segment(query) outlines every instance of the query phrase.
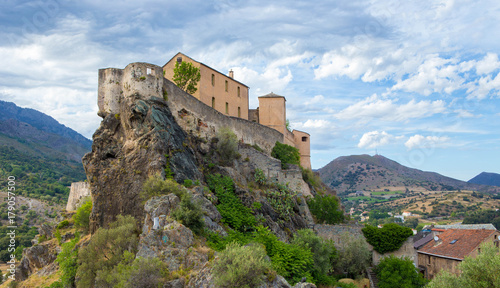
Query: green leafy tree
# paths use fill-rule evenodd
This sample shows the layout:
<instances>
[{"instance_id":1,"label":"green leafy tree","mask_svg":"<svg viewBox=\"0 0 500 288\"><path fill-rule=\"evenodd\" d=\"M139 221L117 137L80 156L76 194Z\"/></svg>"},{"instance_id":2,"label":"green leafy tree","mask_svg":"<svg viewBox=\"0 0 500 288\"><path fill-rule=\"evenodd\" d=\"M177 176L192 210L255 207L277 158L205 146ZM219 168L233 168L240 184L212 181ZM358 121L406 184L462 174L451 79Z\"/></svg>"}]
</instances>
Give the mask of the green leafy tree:
<instances>
[{"instance_id":1,"label":"green leafy tree","mask_svg":"<svg viewBox=\"0 0 500 288\"><path fill-rule=\"evenodd\" d=\"M380 228L368 225L363 228L362 231L368 243L371 244L376 251L382 254L398 250L401 246L407 239L409 237L413 235L411 228L401 226L397 224L393 223L389 223Z\"/></svg>"},{"instance_id":2,"label":"green leafy tree","mask_svg":"<svg viewBox=\"0 0 500 288\"><path fill-rule=\"evenodd\" d=\"M450 273L446 271L442 271L425 287L434 288L500 288L500 255L497 247L492 243L483 243L481 246L481 253L474 258L470 257L466 257L458 266L458 269L462 272L459 276Z\"/></svg>"},{"instance_id":3,"label":"green leafy tree","mask_svg":"<svg viewBox=\"0 0 500 288\"><path fill-rule=\"evenodd\" d=\"M365 240L360 237L355 237L350 234L346 232L340 236L340 243L336 246L338 255L338 259L334 266L336 271L342 273L346 273L351 278L355 278L362 274L371 263L371 253L368 245Z\"/></svg>"},{"instance_id":4,"label":"green leafy tree","mask_svg":"<svg viewBox=\"0 0 500 288\"><path fill-rule=\"evenodd\" d=\"M176 62L174 69L173 82L180 88L190 94L194 94L197 90L196 87L201 78L200 69L196 67L191 63L182 61L183 62Z\"/></svg>"},{"instance_id":5,"label":"green leafy tree","mask_svg":"<svg viewBox=\"0 0 500 288\"><path fill-rule=\"evenodd\" d=\"M375 270L379 281L377 285L381 288L398 288L402 287L407 288L415 288L424 287L427 282L423 277L416 269L411 258L399 258L391 255L382 259Z\"/></svg>"},{"instance_id":6,"label":"green leafy tree","mask_svg":"<svg viewBox=\"0 0 500 288\"><path fill-rule=\"evenodd\" d=\"M222 164L227 165L231 163L235 159L239 156L238 149L238 140L236 135L229 127L223 127L218 130L217 135L218 140L217 145L217 152L221 159Z\"/></svg>"},{"instance_id":7,"label":"green leafy tree","mask_svg":"<svg viewBox=\"0 0 500 288\"><path fill-rule=\"evenodd\" d=\"M225 250L220 253L218 258L214 261L212 272L214 276L216 287L257 287L262 283L266 276L272 269L271 263L267 258L265 247L260 244L256 244L243 246L235 242L228 245Z\"/></svg>"},{"instance_id":8,"label":"green leafy tree","mask_svg":"<svg viewBox=\"0 0 500 288\"><path fill-rule=\"evenodd\" d=\"M329 195L322 196L318 195L314 197L307 200L310 211L314 216L318 223L333 224L339 223L344 220L344 216L343 211L340 207L339 201L337 197Z\"/></svg>"},{"instance_id":9,"label":"green leafy tree","mask_svg":"<svg viewBox=\"0 0 500 288\"><path fill-rule=\"evenodd\" d=\"M57 281L62 285L59 287L75 287L75 280L77 269L78 253L78 249L75 247L79 240L79 234L74 239L69 242L62 244L62 251L58 255L56 261L59 265L61 273L60 281Z\"/></svg>"},{"instance_id":10,"label":"green leafy tree","mask_svg":"<svg viewBox=\"0 0 500 288\"><path fill-rule=\"evenodd\" d=\"M271 156L281 161L281 165L283 169L288 169L289 165L292 164L296 165L300 165L300 154L298 149L292 146L278 142L276 142L275 145L272 150Z\"/></svg>"},{"instance_id":11,"label":"green leafy tree","mask_svg":"<svg viewBox=\"0 0 500 288\"><path fill-rule=\"evenodd\" d=\"M329 284L328 281L324 281L328 274L332 268L335 261L337 257L337 253L334 244L331 240L326 240L322 238L317 235L310 229L303 229L296 232L291 242L291 244L299 246L305 249L310 249L313 255L314 267L312 274L316 281L316 283Z\"/></svg>"}]
</instances>

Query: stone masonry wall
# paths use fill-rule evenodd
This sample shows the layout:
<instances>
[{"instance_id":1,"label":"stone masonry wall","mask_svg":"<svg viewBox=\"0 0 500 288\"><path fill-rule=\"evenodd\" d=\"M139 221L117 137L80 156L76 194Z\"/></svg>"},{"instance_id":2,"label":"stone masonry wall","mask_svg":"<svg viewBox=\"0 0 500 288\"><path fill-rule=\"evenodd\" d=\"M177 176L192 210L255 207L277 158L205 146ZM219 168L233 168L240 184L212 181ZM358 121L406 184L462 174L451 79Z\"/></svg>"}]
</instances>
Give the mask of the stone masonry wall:
<instances>
[{"instance_id":1,"label":"stone masonry wall","mask_svg":"<svg viewBox=\"0 0 500 288\"><path fill-rule=\"evenodd\" d=\"M83 198L91 195L90 190L90 188L88 182L76 182L71 184L70 192L66 208L66 211L74 211L76 210L81 199Z\"/></svg>"}]
</instances>

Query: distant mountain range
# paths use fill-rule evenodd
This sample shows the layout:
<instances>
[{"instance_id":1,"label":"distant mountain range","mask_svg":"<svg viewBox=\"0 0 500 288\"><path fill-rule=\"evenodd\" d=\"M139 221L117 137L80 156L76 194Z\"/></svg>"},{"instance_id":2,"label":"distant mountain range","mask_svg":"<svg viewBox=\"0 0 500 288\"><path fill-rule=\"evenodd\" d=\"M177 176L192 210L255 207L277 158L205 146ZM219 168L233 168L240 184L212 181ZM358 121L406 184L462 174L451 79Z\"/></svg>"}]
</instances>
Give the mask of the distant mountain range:
<instances>
[{"instance_id":1,"label":"distant mountain range","mask_svg":"<svg viewBox=\"0 0 500 288\"><path fill-rule=\"evenodd\" d=\"M22 152L34 155L80 162L83 155L91 150L92 141L86 138L77 132L61 124L51 117L43 113L33 109L19 107L15 104L10 102L0 101L0 132L0 146L11 146Z\"/></svg>"},{"instance_id":2,"label":"distant mountain range","mask_svg":"<svg viewBox=\"0 0 500 288\"><path fill-rule=\"evenodd\" d=\"M354 155L339 157L329 163L318 171L323 182L335 190L340 194L360 190L374 190L395 187L400 187L403 189L421 189L437 191L444 190L473 190L488 193L493 193L500 192L500 188L496 187L476 184L463 181L444 176L434 172L427 172L416 169L406 167L392 160L380 155L371 156L369 155Z\"/></svg>"},{"instance_id":3,"label":"distant mountain range","mask_svg":"<svg viewBox=\"0 0 500 288\"><path fill-rule=\"evenodd\" d=\"M470 183L486 185L495 186L499 186L500 188L500 174L494 173L483 172L468 181Z\"/></svg>"}]
</instances>

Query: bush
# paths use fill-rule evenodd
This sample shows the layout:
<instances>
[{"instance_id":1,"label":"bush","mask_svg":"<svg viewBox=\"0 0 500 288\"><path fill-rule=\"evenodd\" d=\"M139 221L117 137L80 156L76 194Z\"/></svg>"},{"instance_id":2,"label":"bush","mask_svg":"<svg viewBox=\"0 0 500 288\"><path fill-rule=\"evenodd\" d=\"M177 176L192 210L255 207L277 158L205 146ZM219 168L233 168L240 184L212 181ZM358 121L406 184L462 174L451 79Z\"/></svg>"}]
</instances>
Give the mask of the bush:
<instances>
[{"instance_id":1,"label":"bush","mask_svg":"<svg viewBox=\"0 0 500 288\"><path fill-rule=\"evenodd\" d=\"M73 217L72 217L74 221L76 229L81 229L86 232L89 230L89 226L90 222L89 218L92 210L92 202L90 198L87 198L77 210Z\"/></svg>"},{"instance_id":2,"label":"bush","mask_svg":"<svg viewBox=\"0 0 500 288\"><path fill-rule=\"evenodd\" d=\"M143 203L144 203L151 198L155 196L167 195L173 193L181 199L182 199L187 192L176 182L172 179L165 179L164 181L160 175L150 176L144 183L140 195L140 197Z\"/></svg>"},{"instance_id":3,"label":"bush","mask_svg":"<svg viewBox=\"0 0 500 288\"><path fill-rule=\"evenodd\" d=\"M334 196L328 195L322 196L318 195L314 197L307 200L310 212L314 215L317 223L333 224L340 223L344 221L344 215L339 203L338 198Z\"/></svg>"},{"instance_id":4,"label":"bush","mask_svg":"<svg viewBox=\"0 0 500 288\"><path fill-rule=\"evenodd\" d=\"M60 222L56 227L57 229L61 229L65 228L69 226L69 222L68 220L64 220Z\"/></svg>"},{"instance_id":5,"label":"bush","mask_svg":"<svg viewBox=\"0 0 500 288\"><path fill-rule=\"evenodd\" d=\"M311 169L301 167L302 175L303 180L318 191L322 191L325 189L322 187L322 183L323 183L319 175L311 170Z\"/></svg>"},{"instance_id":6,"label":"bush","mask_svg":"<svg viewBox=\"0 0 500 288\"><path fill-rule=\"evenodd\" d=\"M291 164L300 165L300 154L298 149L289 145L280 143L281 142L276 142L275 145L272 150L271 156L281 161L281 165L283 169L288 169L290 163Z\"/></svg>"},{"instance_id":7,"label":"bush","mask_svg":"<svg viewBox=\"0 0 500 288\"><path fill-rule=\"evenodd\" d=\"M294 200L297 194L295 191L291 190L288 186L277 183L273 185L277 189L267 190L265 192L266 196L269 203L273 208L277 212L281 218L285 219L293 214L293 209L295 205L295 201Z\"/></svg>"},{"instance_id":8,"label":"bush","mask_svg":"<svg viewBox=\"0 0 500 288\"><path fill-rule=\"evenodd\" d=\"M235 159L239 156L238 149L238 140L236 135L229 127L224 127L219 129L217 133L218 142L217 143L217 152L221 159L221 163L224 165L228 165Z\"/></svg>"},{"instance_id":9,"label":"bush","mask_svg":"<svg viewBox=\"0 0 500 288\"><path fill-rule=\"evenodd\" d=\"M126 257L127 253L135 254L136 247L138 242L136 220L131 216L126 216L118 215L117 220L109 225L109 229L99 228L92 238L87 246L81 248L79 252L78 262L79 266L77 270L77 287L106 287L110 286L109 279L99 273L108 273ZM102 282L96 282L97 279Z\"/></svg>"},{"instance_id":10,"label":"bush","mask_svg":"<svg viewBox=\"0 0 500 288\"><path fill-rule=\"evenodd\" d=\"M218 258L214 261L212 272L214 276L215 283L217 287L256 287L260 285L265 278L265 274L270 272L272 265L266 258L265 248L261 245L257 244L246 246L242 246L239 244L234 242L226 246L225 250L220 253Z\"/></svg>"},{"instance_id":11,"label":"bush","mask_svg":"<svg viewBox=\"0 0 500 288\"><path fill-rule=\"evenodd\" d=\"M331 240L326 240L318 236L310 229L302 229L297 232L290 243L301 247L305 249L310 249L313 255L314 267L312 274L316 283L327 284L331 284L327 276L331 269L337 256L334 244Z\"/></svg>"},{"instance_id":12,"label":"bush","mask_svg":"<svg viewBox=\"0 0 500 288\"><path fill-rule=\"evenodd\" d=\"M391 255L382 259L377 267L376 266L375 272L379 281L377 285L381 288L395 288L400 287L415 288L424 287L427 282L423 277L416 269L411 258L399 258Z\"/></svg>"},{"instance_id":13,"label":"bush","mask_svg":"<svg viewBox=\"0 0 500 288\"><path fill-rule=\"evenodd\" d=\"M204 223L203 216L203 212L200 204L192 201L192 197L187 193L181 200L179 207L173 212L173 217L174 215L175 220L179 221L195 233L199 235L203 231Z\"/></svg>"},{"instance_id":14,"label":"bush","mask_svg":"<svg viewBox=\"0 0 500 288\"><path fill-rule=\"evenodd\" d=\"M382 254L398 250L401 246L407 239L409 237L413 235L411 228L399 226L398 224L393 223L389 223L380 228L368 225L363 228L362 231L368 243L371 244L376 251Z\"/></svg>"},{"instance_id":15,"label":"bush","mask_svg":"<svg viewBox=\"0 0 500 288\"><path fill-rule=\"evenodd\" d=\"M75 247L79 240L79 235L77 234L75 238L69 242L62 244L62 251L58 255L56 261L59 265L61 273L60 281L57 282L60 283L60 286L49 286L52 287L74 287L76 274L77 273L78 249Z\"/></svg>"},{"instance_id":16,"label":"bush","mask_svg":"<svg viewBox=\"0 0 500 288\"><path fill-rule=\"evenodd\" d=\"M189 188L193 187L193 181L190 179L186 179L185 178L184 183L183 185L187 188Z\"/></svg>"},{"instance_id":17,"label":"bush","mask_svg":"<svg viewBox=\"0 0 500 288\"><path fill-rule=\"evenodd\" d=\"M234 184L231 178L227 176L222 176L218 174L207 176L207 182L211 191L215 193L218 199L219 203L216 207L222 217L222 221L237 230L244 231L255 226L256 222L251 209L243 205L241 201L234 193Z\"/></svg>"}]
</instances>

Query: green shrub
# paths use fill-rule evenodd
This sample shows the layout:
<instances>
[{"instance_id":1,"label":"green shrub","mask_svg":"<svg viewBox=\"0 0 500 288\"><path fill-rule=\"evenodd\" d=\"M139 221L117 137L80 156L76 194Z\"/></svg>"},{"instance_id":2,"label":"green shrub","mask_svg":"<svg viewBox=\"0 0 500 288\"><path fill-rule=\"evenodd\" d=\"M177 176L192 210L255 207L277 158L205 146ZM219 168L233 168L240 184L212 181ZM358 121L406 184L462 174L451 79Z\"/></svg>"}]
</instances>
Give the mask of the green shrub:
<instances>
[{"instance_id":1,"label":"green shrub","mask_svg":"<svg viewBox=\"0 0 500 288\"><path fill-rule=\"evenodd\" d=\"M290 243L301 247L305 249L310 249L313 255L314 267L312 274L316 283L329 284L333 282L327 276L331 269L337 256L334 244L331 240L325 240L317 235L310 229L302 229L297 232Z\"/></svg>"},{"instance_id":2,"label":"green shrub","mask_svg":"<svg viewBox=\"0 0 500 288\"><path fill-rule=\"evenodd\" d=\"M377 287L384 288L405 287L410 288L417 288L424 287L427 282L415 267L413 261L409 258L399 258L391 255L382 259L377 267L376 266L375 272L379 281Z\"/></svg>"},{"instance_id":3,"label":"green shrub","mask_svg":"<svg viewBox=\"0 0 500 288\"><path fill-rule=\"evenodd\" d=\"M90 214L92 210L92 202L90 198L86 198L83 202L81 206L77 209L76 213L72 217L74 221L76 229L81 229L85 232L88 232L89 228L90 220L89 221Z\"/></svg>"},{"instance_id":4,"label":"green shrub","mask_svg":"<svg viewBox=\"0 0 500 288\"><path fill-rule=\"evenodd\" d=\"M293 209L295 205L295 201L294 200L297 194L296 192L290 189L287 185L283 185L279 183L275 183L276 190L272 189L265 191L266 196L269 203L273 208L277 212L281 218L285 219L294 213Z\"/></svg>"},{"instance_id":5,"label":"green shrub","mask_svg":"<svg viewBox=\"0 0 500 288\"><path fill-rule=\"evenodd\" d=\"M78 233L75 238L70 241L66 243L62 244L62 251L58 255L56 261L59 265L59 269L61 272L61 276L59 282L61 286L49 286L52 287L74 287L76 274L77 270L78 250L76 246L80 238Z\"/></svg>"},{"instance_id":6,"label":"green shrub","mask_svg":"<svg viewBox=\"0 0 500 288\"><path fill-rule=\"evenodd\" d=\"M193 187L193 181L190 179L185 179L184 182L184 187L189 188Z\"/></svg>"},{"instance_id":7,"label":"green shrub","mask_svg":"<svg viewBox=\"0 0 500 288\"><path fill-rule=\"evenodd\" d=\"M78 256L77 283L77 287L108 287L113 286L107 281L116 281L113 279L109 280L103 273L108 273L113 270L115 266L125 260L130 259L127 255L135 254L138 241L138 233L136 225L136 220L131 216L126 216L118 215L117 220L109 224L109 229L99 228L91 239L88 245L81 248Z\"/></svg>"},{"instance_id":8,"label":"green shrub","mask_svg":"<svg viewBox=\"0 0 500 288\"><path fill-rule=\"evenodd\" d=\"M314 216L317 222L318 223L333 224L340 223L344 221L344 215L343 211L340 206L340 203L337 197L329 195L322 196L320 195L316 195L318 196L308 199L307 202L310 211Z\"/></svg>"},{"instance_id":9,"label":"green shrub","mask_svg":"<svg viewBox=\"0 0 500 288\"><path fill-rule=\"evenodd\" d=\"M266 185L267 183L267 178L264 173L262 169L257 168L255 169L254 178L255 182L259 184L260 185Z\"/></svg>"},{"instance_id":10,"label":"green shrub","mask_svg":"<svg viewBox=\"0 0 500 288\"><path fill-rule=\"evenodd\" d=\"M368 225L363 228L362 231L368 243L373 246L374 250L382 254L398 250L401 246L407 239L409 237L413 235L412 229L411 228L399 226L398 224L393 223L389 223L380 228Z\"/></svg>"},{"instance_id":11,"label":"green shrub","mask_svg":"<svg viewBox=\"0 0 500 288\"><path fill-rule=\"evenodd\" d=\"M155 196L167 195L173 193L182 199L187 192L176 182L172 179L165 179L164 181L160 175L150 176L144 183L140 195L140 197L143 203L144 203L151 198Z\"/></svg>"},{"instance_id":12,"label":"green shrub","mask_svg":"<svg viewBox=\"0 0 500 288\"><path fill-rule=\"evenodd\" d=\"M301 167L302 175L303 180L311 186L317 191L321 193L323 193L325 189L322 187L322 183L323 183L319 175L311 170L311 169Z\"/></svg>"},{"instance_id":13,"label":"green shrub","mask_svg":"<svg viewBox=\"0 0 500 288\"><path fill-rule=\"evenodd\" d=\"M256 150L263 153L266 152L257 144L253 144L252 147Z\"/></svg>"},{"instance_id":14,"label":"green shrub","mask_svg":"<svg viewBox=\"0 0 500 288\"><path fill-rule=\"evenodd\" d=\"M68 220L64 220L60 222L56 227L57 229L61 229L65 228L69 226L69 222Z\"/></svg>"},{"instance_id":15,"label":"green shrub","mask_svg":"<svg viewBox=\"0 0 500 288\"><path fill-rule=\"evenodd\" d=\"M271 263L266 258L266 253L264 247L258 244L243 246L234 242L226 246L225 250L220 253L218 258L214 261L212 272L214 276L215 284L218 287L256 287L260 285L265 278L265 274L271 270Z\"/></svg>"},{"instance_id":16,"label":"green shrub","mask_svg":"<svg viewBox=\"0 0 500 288\"><path fill-rule=\"evenodd\" d=\"M218 174L207 176L207 182L211 191L215 193L220 203L216 206L222 217L222 221L235 229L242 231L250 229L255 226L256 222L251 209L243 205L241 201L234 193L234 184L231 178L227 176L222 176Z\"/></svg>"},{"instance_id":17,"label":"green shrub","mask_svg":"<svg viewBox=\"0 0 500 288\"><path fill-rule=\"evenodd\" d=\"M195 233L199 235L203 231L204 223L203 216L203 212L200 204L192 201L192 197L187 193L181 200L179 207L172 213L175 219L183 224L190 229Z\"/></svg>"},{"instance_id":18,"label":"green shrub","mask_svg":"<svg viewBox=\"0 0 500 288\"><path fill-rule=\"evenodd\" d=\"M235 159L239 156L238 149L238 140L236 135L229 127L224 127L219 129L217 133L218 142L217 143L217 152L221 159L221 164L228 165Z\"/></svg>"},{"instance_id":19,"label":"green shrub","mask_svg":"<svg viewBox=\"0 0 500 288\"><path fill-rule=\"evenodd\" d=\"M336 246L337 250L338 256L334 266L336 274L345 274L351 278L355 278L362 274L370 264L372 259L371 253L368 245L362 237L356 237L346 232L340 235L340 243Z\"/></svg>"},{"instance_id":20,"label":"green shrub","mask_svg":"<svg viewBox=\"0 0 500 288\"><path fill-rule=\"evenodd\" d=\"M300 165L300 154L298 149L289 145L280 143L281 142L276 142L275 145L272 150L271 156L281 161L281 165L283 169L288 169L290 163L291 164Z\"/></svg>"}]
</instances>

